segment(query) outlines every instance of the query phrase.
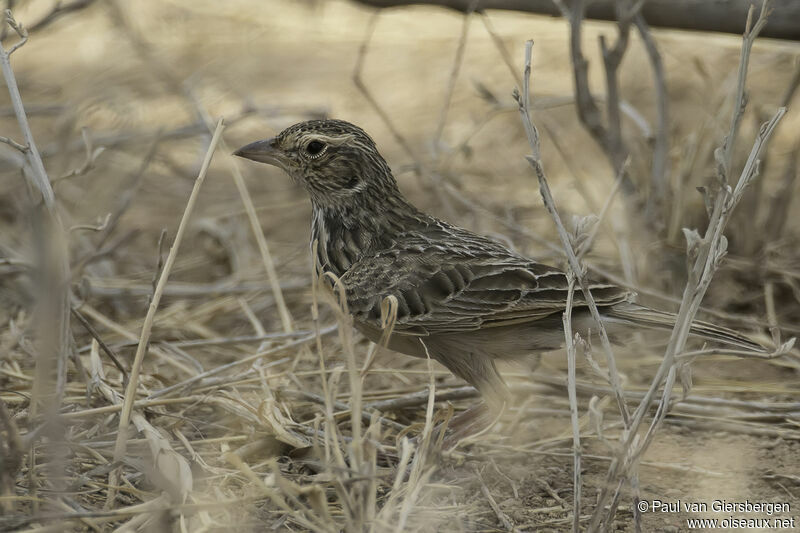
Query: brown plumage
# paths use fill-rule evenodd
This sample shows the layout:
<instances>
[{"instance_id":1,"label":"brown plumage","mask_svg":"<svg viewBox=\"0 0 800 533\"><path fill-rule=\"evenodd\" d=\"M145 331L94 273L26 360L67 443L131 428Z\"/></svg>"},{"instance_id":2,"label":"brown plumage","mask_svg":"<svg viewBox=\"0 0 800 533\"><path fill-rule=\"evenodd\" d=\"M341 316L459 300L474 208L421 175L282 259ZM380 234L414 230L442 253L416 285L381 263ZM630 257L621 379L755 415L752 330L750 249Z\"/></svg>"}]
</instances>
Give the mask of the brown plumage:
<instances>
[{"instance_id":1,"label":"brown plumage","mask_svg":"<svg viewBox=\"0 0 800 533\"><path fill-rule=\"evenodd\" d=\"M568 285L565 272L518 254L499 243L419 211L403 197L388 166L371 138L361 128L340 120L316 120L293 125L274 138L249 144L234 153L242 157L278 166L308 190L313 206L312 241L318 240L316 262L318 270L335 274L345 286L348 307L358 329L375 342L381 337L381 301L391 294L398 299L397 320L388 346L395 351L422 358L428 354L490 398L504 398L506 388L494 365L497 359L515 359L558 348L564 343L561 317L566 305ZM633 325L671 329L675 315L633 304L631 291L596 280L589 285L604 321L614 331ZM751 350L761 347L730 329L698 322L692 326L692 334ZM581 291L574 292L573 328L585 334L593 325Z\"/></svg>"}]
</instances>

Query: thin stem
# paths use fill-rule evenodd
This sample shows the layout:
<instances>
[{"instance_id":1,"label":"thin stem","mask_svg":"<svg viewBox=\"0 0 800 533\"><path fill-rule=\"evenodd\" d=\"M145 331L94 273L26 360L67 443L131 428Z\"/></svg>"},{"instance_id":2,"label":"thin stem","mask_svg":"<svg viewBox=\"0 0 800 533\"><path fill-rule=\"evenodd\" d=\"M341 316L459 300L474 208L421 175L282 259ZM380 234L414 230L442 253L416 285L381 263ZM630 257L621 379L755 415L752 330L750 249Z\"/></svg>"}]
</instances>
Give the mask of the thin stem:
<instances>
[{"instance_id":1,"label":"thin stem","mask_svg":"<svg viewBox=\"0 0 800 533\"><path fill-rule=\"evenodd\" d=\"M582 484L581 469L581 449L579 419L576 386L576 349L572 331L572 314L575 279L573 275L569 275L569 282L566 306L563 316L563 324L565 336L568 366L568 373L567 377L571 424L573 435L573 514L572 529L573 533L577 533L580 529L581 489Z\"/></svg>"},{"instance_id":2,"label":"thin stem","mask_svg":"<svg viewBox=\"0 0 800 533\"><path fill-rule=\"evenodd\" d=\"M121 461L125 454L128 435L128 428L139 382L139 378L143 362L145 357L157 310L171 271L173 267L201 188L207 174L215 149L224 129L224 122L221 118L217 124L215 131L181 219L176 235L158 280L143 324L139 342L130 373L130 379L125 391L125 396L119 422L114 454L115 461ZM109 486L115 486L119 470L115 469L110 477ZM114 493L110 489L109 496Z\"/></svg>"}]
</instances>

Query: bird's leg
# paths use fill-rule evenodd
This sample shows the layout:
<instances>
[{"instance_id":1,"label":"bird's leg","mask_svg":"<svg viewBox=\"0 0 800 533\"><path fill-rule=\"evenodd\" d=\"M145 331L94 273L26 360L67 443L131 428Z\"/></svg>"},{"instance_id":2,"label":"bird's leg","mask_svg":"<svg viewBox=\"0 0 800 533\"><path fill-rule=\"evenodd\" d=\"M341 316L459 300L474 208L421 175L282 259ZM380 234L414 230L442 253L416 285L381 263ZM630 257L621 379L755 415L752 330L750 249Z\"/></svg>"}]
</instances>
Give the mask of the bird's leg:
<instances>
[{"instance_id":1,"label":"bird's leg","mask_svg":"<svg viewBox=\"0 0 800 533\"><path fill-rule=\"evenodd\" d=\"M452 450L463 440L477 437L491 428L497 421L505 409L506 403L502 403L482 401L457 415L452 417L453 409L449 404L447 409L439 410L434 417L435 426L431 430L430 437L426 440L424 436L424 430L410 441L417 447L422 446L426 441L428 449Z\"/></svg>"},{"instance_id":2,"label":"bird's leg","mask_svg":"<svg viewBox=\"0 0 800 533\"><path fill-rule=\"evenodd\" d=\"M485 401L481 401L480 403L453 417L445 427L444 423L438 425L434 430L434 436L438 437L443 430L442 449L449 450L454 448L464 439L476 437L490 429L498 420L504 409L505 403L500 406L492 405Z\"/></svg>"},{"instance_id":3,"label":"bird's leg","mask_svg":"<svg viewBox=\"0 0 800 533\"><path fill-rule=\"evenodd\" d=\"M510 396L508 388L497 370L493 359L480 352L452 353L436 351L433 356L452 372L466 381L479 391L485 400L443 423L437 425L434 429L435 439L441 439L443 449L452 449L461 441L469 437L475 437L493 426L508 403Z\"/></svg>"}]
</instances>

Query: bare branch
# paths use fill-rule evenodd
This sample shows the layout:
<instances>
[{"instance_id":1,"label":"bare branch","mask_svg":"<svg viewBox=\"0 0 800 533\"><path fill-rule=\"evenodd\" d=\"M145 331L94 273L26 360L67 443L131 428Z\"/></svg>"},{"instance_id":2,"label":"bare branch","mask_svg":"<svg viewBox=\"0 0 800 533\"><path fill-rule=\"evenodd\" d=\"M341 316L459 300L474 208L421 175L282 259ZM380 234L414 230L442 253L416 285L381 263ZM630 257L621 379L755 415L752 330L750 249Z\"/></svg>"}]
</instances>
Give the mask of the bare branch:
<instances>
[{"instance_id":1,"label":"bare branch","mask_svg":"<svg viewBox=\"0 0 800 533\"><path fill-rule=\"evenodd\" d=\"M617 403L626 428L630 419L620 382L615 359L605 327L600 317L598 309L590 290L584 272L573 250L569 235L564 227L557 210L544 173L540 157L539 136L531 120L527 105L528 97L518 95L518 101L523 122L528 133L530 145L534 156L525 156L533 168L537 176L543 201L555 224L570 267L580 286L585 298L592 316L597 326L609 367L610 379ZM526 44L526 54L525 74L522 85L527 89L528 85L525 81L530 77L530 65L533 42L529 40Z\"/></svg>"},{"instance_id":2,"label":"bare branch","mask_svg":"<svg viewBox=\"0 0 800 533\"><path fill-rule=\"evenodd\" d=\"M744 29L744 21L752 0L725 0L721 10L720 3L707 0L638 0L643 3L642 10L645 18L652 27L671 28L709 32L722 32L741 35ZM800 4L794 0L779 0L775 8L775 15L762 33L766 37L796 41L800 40ZM574 1L558 0L481 0L479 10L508 10L534 13L552 16L564 15L565 6L574 6ZM434 5L466 13L471 0L356 0L360 3L374 7L384 8L408 5ZM616 6L617 0L592 0L586 9L586 19L610 21L617 21Z\"/></svg>"},{"instance_id":3,"label":"bare branch","mask_svg":"<svg viewBox=\"0 0 800 533\"><path fill-rule=\"evenodd\" d=\"M34 23L28 28L31 33L42 29L51 24L63 16L83 9L93 4L97 0L77 0L66 4L61 1L56 2L50 12Z\"/></svg>"},{"instance_id":4,"label":"bare branch","mask_svg":"<svg viewBox=\"0 0 800 533\"><path fill-rule=\"evenodd\" d=\"M602 149L608 159L615 174L619 174L628 155L628 150L622 138L621 123L621 99L619 94L618 69L628 45L631 21L637 15L639 4L631 4L631 0L616 0L617 38L613 46L609 48L604 37L600 36L600 44L605 71L606 85L606 105L608 124L604 124L603 118L594 96L589 88L588 69L588 61L582 53L582 27L587 7L587 0L575 0L568 9L562 7L567 14L570 28L570 49L572 62L576 105L579 119ZM635 189L627 175L623 173L623 190L629 193Z\"/></svg>"},{"instance_id":5,"label":"bare branch","mask_svg":"<svg viewBox=\"0 0 800 533\"><path fill-rule=\"evenodd\" d=\"M622 140L622 125L621 120L618 70L628 46L631 20L635 15L634 8L630 4L630 0L619 0L616 4L618 21L617 25L618 35L613 47L609 48L603 35L600 35L599 40L606 77L606 114L608 122L605 137L601 143L609 154L615 173L619 171L624 160L627 156L627 151Z\"/></svg>"},{"instance_id":6,"label":"bare branch","mask_svg":"<svg viewBox=\"0 0 800 533\"><path fill-rule=\"evenodd\" d=\"M572 333L572 313L575 278L572 272L568 272L569 283L567 299L563 319L568 365L568 373L567 377L571 424L573 435L573 514L572 529L573 533L578 533L580 529L581 491L582 484L581 469L581 451L579 419L576 388L576 340L580 338Z\"/></svg>"},{"instance_id":7,"label":"bare branch","mask_svg":"<svg viewBox=\"0 0 800 533\"><path fill-rule=\"evenodd\" d=\"M464 16L462 24L462 28L446 91L445 99L442 106L438 123L433 139L433 151L438 154L441 140L456 83L463 61L472 13L478 1L474 0L468 11Z\"/></svg>"},{"instance_id":8,"label":"bare branch","mask_svg":"<svg viewBox=\"0 0 800 533\"><path fill-rule=\"evenodd\" d=\"M753 43L766 24L768 15L770 10L771 0L764 0L759 16L755 24L751 28L751 18L755 6L750 7L746 29L743 35L742 49L738 74L737 88L733 103L733 109L730 130L721 147L722 153L718 152L715 153L720 166L721 178L725 184L730 177L734 146L738 132L739 126L746 104L745 85L751 51Z\"/></svg>"},{"instance_id":9,"label":"bare branch","mask_svg":"<svg viewBox=\"0 0 800 533\"><path fill-rule=\"evenodd\" d=\"M16 32L20 39L20 41L15 44L8 50L7 55L9 56L24 45L28 39L28 32L22 25L15 20L10 9L5 10L5 19L9 26Z\"/></svg>"},{"instance_id":10,"label":"bare branch","mask_svg":"<svg viewBox=\"0 0 800 533\"><path fill-rule=\"evenodd\" d=\"M651 187L648 197L648 218L651 222L659 219L661 214L659 205L667 205L665 197L668 191L667 182L669 147L669 115L667 86L662 59L644 16L639 12L634 16L633 21L641 37L653 71L657 115L652 159L651 178Z\"/></svg>"},{"instance_id":11,"label":"bare branch","mask_svg":"<svg viewBox=\"0 0 800 533\"><path fill-rule=\"evenodd\" d=\"M12 105L27 148L26 154L28 163L31 168L30 178L43 197L44 202L48 209L53 210L54 194L40 155L35 143L26 115L17 83L10 62L10 54L24 43L24 39L7 52L0 42L0 66L9 91ZM17 31L18 26L14 20L10 11L6 11L7 22Z\"/></svg>"},{"instance_id":12,"label":"bare branch","mask_svg":"<svg viewBox=\"0 0 800 533\"><path fill-rule=\"evenodd\" d=\"M0 143L4 143L21 152L22 154L27 155L28 147L17 142L12 139L5 137L0 136Z\"/></svg>"},{"instance_id":13,"label":"bare branch","mask_svg":"<svg viewBox=\"0 0 800 533\"><path fill-rule=\"evenodd\" d=\"M119 360L115 353L102 339L99 333L86 318L82 315L78 309L72 308L71 310L74 317L76 318L103 350L123 376L123 385L126 386L129 380L129 376L127 371Z\"/></svg>"},{"instance_id":14,"label":"bare branch","mask_svg":"<svg viewBox=\"0 0 800 533\"><path fill-rule=\"evenodd\" d=\"M673 330L664 357L649 390L635 411L631 424L627 431L619 456L612 463L590 524L590 529L595 529L600 525L603 511L610 495L609 487L635 464L653 439L645 439L641 445L636 445L637 432L656 394L665 379L674 374L674 365L677 354L683 352L692 322L714 274L726 252L728 242L723 233L733 210L741 199L746 187L757 174L759 160L773 132L786 112L786 108L779 108L771 120L764 124L756 138L746 164L734 189L727 187L720 190L716 197L710 223L703 238L695 243L696 249L690 251L695 258L690 266L689 281L686 286ZM737 110L744 106L744 88L748 58L743 57L740 62L738 94L740 99L733 104ZM731 130L724 146L734 145L740 115L736 111L732 117ZM755 33L747 32L742 47L742 55L749 55ZM659 409L667 409L670 398L671 388L665 387ZM651 424L651 432L661 423L664 417L655 417ZM617 501L620 486L612 500ZM754 31L764 25L757 22ZM609 514L613 514L615 510L613 502ZM762 8L762 17L768 12ZM717 153L721 155L723 150L718 148Z\"/></svg>"},{"instance_id":15,"label":"bare branch","mask_svg":"<svg viewBox=\"0 0 800 533\"><path fill-rule=\"evenodd\" d=\"M647 393L636 409L620 450L620 456L615 459L610 467L590 525L590 530L597 528L603 518L602 512L610 495L609 487L613 480L619 479L637 463L652 441L646 438L641 445L637 444L637 432L654 398L664 381L674 374L676 355L683 352L692 322L714 274L727 248L727 241L722 233L734 208L740 200L746 185L756 174L758 160L776 126L785 113L785 108L779 108L771 120L763 125L734 191L723 190L718 194L711 223L699 245L696 256L677 316L675 325L666 350L664 358ZM671 386L665 385L658 411L668 409L671 394ZM651 423L648 434L659 426L663 420L663 416L657 416ZM613 515L615 508L613 501L608 514ZM612 500L617 501L620 488L618 484L617 492Z\"/></svg>"}]
</instances>

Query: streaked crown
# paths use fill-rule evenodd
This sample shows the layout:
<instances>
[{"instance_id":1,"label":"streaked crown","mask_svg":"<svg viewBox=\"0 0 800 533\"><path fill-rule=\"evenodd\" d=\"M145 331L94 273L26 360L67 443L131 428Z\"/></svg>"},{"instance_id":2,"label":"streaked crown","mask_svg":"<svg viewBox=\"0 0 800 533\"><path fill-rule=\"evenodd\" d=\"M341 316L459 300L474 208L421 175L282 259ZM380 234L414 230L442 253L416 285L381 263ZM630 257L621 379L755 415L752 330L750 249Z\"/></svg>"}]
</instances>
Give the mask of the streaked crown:
<instances>
[{"instance_id":1,"label":"streaked crown","mask_svg":"<svg viewBox=\"0 0 800 533\"><path fill-rule=\"evenodd\" d=\"M275 165L283 169L295 180L303 184L309 193L314 204L321 207L348 207L365 201L364 195L370 194L372 203L383 195L394 195L399 194L391 171L370 136L361 128L342 120L327 119L302 122L285 129L274 138L256 142L242 148L235 154L251 159Z\"/></svg>"}]
</instances>

